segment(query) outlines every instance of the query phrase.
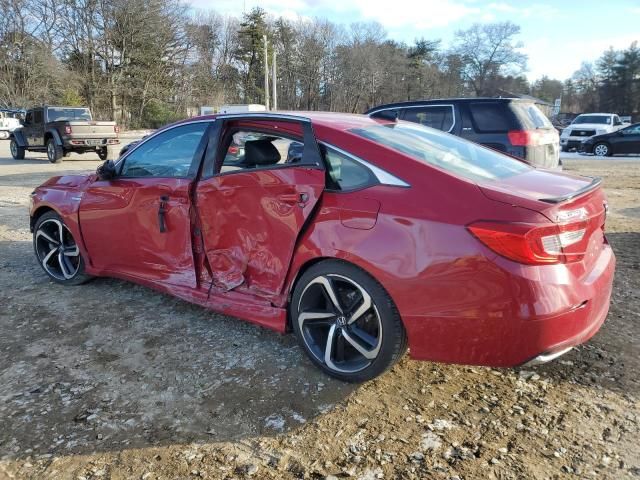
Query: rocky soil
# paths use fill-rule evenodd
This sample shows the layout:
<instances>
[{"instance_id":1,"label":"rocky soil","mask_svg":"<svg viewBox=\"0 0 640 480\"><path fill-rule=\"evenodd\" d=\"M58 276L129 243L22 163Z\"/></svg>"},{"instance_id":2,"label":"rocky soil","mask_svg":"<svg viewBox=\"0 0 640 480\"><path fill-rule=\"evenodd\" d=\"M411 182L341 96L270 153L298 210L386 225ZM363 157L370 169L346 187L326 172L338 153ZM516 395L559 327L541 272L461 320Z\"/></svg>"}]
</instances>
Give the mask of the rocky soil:
<instances>
[{"instance_id":1,"label":"rocky soil","mask_svg":"<svg viewBox=\"0 0 640 480\"><path fill-rule=\"evenodd\" d=\"M8 145L0 141L0 479L113 479L236 478L381 479L640 478L640 160L571 159L565 162L567 170L604 177L611 208L607 229L619 262L610 314L601 331L588 343L551 364L531 369L503 370L416 362L405 358L392 371L363 386L346 385L321 375L300 352L292 336L281 336L129 283L101 278L84 286L63 288L48 281L34 259L28 230L27 197L33 187L55 173L94 169L99 162L90 155L72 156L61 165L50 165L42 155L28 154L27 161L8 160Z\"/></svg>"}]
</instances>

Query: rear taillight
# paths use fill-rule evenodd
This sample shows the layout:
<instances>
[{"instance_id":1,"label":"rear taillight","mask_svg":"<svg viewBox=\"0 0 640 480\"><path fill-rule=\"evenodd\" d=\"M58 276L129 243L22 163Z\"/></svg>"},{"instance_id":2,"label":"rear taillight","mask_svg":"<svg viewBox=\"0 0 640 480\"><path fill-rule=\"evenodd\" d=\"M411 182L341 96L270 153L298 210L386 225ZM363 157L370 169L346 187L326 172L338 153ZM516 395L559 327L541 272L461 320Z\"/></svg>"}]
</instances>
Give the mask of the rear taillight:
<instances>
[{"instance_id":1,"label":"rear taillight","mask_svg":"<svg viewBox=\"0 0 640 480\"><path fill-rule=\"evenodd\" d=\"M525 130L513 130L508 132L509 143L514 146L534 146L545 145L550 143L559 142L559 137L557 131Z\"/></svg>"},{"instance_id":2,"label":"rear taillight","mask_svg":"<svg viewBox=\"0 0 640 480\"><path fill-rule=\"evenodd\" d=\"M115 125L114 127L114 131L117 135L120 131L120 127L117 125Z\"/></svg>"},{"instance_id":3,"label":"rear taillight","mask_svg":"<svg viewBox=\"0 0 640 480\"><path fill-rule=\"evenodd\" d=\"M471 233L489 248L500 255L516 262L533 265L566 263L578 261L584 257L588 244L588 238L589 220L582 220L577 222L542 226L522 223L505 223L481 221L472 224L467 227Z\"/></svg>"},{"instance_id":4,"label":"rear taillight","mask_svg":"<svg viewBox=\"0 0 640 480\"><path fill-rule=\"evenodd\" d=\"M65 133L65 134L69 135L72 134L72 130L71 126L67 125L66 125L64 129Z\"/></svg>"},{"instance_id":5,"label":"rear taillight","mask_svg":"<svg viewBox=\"0 0 640 480\"><path fill-rule=\"evenodd\" d=\"M227 153L235 155L238 153L239 149L238 147L234 146L230 146Z\"/></svg>"}]
</instances>

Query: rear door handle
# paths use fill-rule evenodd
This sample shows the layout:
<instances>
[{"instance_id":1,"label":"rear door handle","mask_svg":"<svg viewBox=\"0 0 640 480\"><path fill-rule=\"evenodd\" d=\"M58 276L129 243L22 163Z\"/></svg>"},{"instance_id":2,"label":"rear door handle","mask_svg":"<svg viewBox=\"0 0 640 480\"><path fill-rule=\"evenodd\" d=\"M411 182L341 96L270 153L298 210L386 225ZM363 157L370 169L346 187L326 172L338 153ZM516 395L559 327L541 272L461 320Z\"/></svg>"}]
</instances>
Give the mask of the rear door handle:
<instances>
[{"instance_id":1,"label":"rear door handle","mask_svg":"<svg viewBox=\"0 0 640 480\"><path fill-rule=\"evenodd\" d=\"M158 215L159 229L160 233L166 233L166 228L165 215L167 211L167 204L169 200L169 195L162 195L160 198L160 202L158 211Z\"/></svg>"}]
</instances>

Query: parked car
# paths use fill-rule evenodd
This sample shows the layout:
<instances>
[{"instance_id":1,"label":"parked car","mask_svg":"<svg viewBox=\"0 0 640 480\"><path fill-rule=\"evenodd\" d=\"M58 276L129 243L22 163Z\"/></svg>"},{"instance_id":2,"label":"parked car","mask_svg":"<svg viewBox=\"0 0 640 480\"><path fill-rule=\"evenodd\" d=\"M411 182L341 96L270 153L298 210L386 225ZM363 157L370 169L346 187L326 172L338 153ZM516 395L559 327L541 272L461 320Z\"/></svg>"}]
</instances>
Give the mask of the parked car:
<instances>
[{"instance_id":1,"label":"parked car","mask_svg":"<svg viewBox=\"0 0 640 480\"><path fill-rule=\"evenodd\" d=\"M562 151L567 151L579 148L581 143L586 139L594 136L613 132L621 128L623 124L618 115L609 113L592 113L588 114L582 114L576 117L571 124L564 129L560 137L560 143Z\"/></svg>"},{"instance_id":2,"label":"parked car","mask_svg":"<svg viewBox=\"0 0 640 480\"><path fill-rule=\"evenodd\" d=\"M107 121L93 121L89 108L45 106L31 109L27 111L23 126L13 131L11 135L10 151L14 159L24 159L26 151L46 152L48 160L52 163L58 163L71 152L83 153L88 152L96 152L101 160L105 160L107 156L107 146L119 144L118 136L119 130L115 122Z\"/></svg>"},{"instance_id":3,"label":"parked car","mask_svg":"<svg viewBox=\"0 0 640 480\"><path fill-rule=\"evenodd\" d=\"M146 285L209 308L282 332L292 330L312 362L327 373L345 381L367 381L393 365L409 347L413 359L505 367L551 360L593 336L607 317L616 258L604 235L606 200L598 179L534 169L521 161L442 132L413 123L334 113L264 114L206 116L167 126L141 141L117 161L105 161L95 174L54 177L33 191L30 213L36 259L53 282L75 286L95 276L112 276ZM258 137L245 143L244 162L227 171L223 159L236 133ZM287 162L287 144L303 144L301 158Z\"/></svg>"},{"instance_id":4,"label":"parked car","mask_svg":"<svg viewBox=\"0 0 640 480\"><path fill-rule=\"evenodd\" d=\"M558 133L549 120L531 100L508 98L463 98L405 102L382 105L370 109L367 114L374 117L387 116L395 114L400 119L417 123L453 134L493 149L522 159L534 167L553 169L560 166L559 153Z\"/></svg>"},{"instance_id":5,"label":"parked car","mask_svg":"<svg viewBox=\"0 0 640 480\"><path fill-rule=\"evenodd\" d=\"M614 132L594 136L582 142L579 148L580 153L590 153L600 156L609 156L617 154L640 154L640 123L635 124L621 129Z\"/></svg>"},{"instance_id":6,"label":"parked car","mask_svg":"<svg viewBox=\"0 0 640 480\"><path fill-rule=\"evenodd\" d=\"M8 139L13 131L21 126L21 123L19 117L19 110L0 109L0 139Z\"/></svg>"}]
</instances>

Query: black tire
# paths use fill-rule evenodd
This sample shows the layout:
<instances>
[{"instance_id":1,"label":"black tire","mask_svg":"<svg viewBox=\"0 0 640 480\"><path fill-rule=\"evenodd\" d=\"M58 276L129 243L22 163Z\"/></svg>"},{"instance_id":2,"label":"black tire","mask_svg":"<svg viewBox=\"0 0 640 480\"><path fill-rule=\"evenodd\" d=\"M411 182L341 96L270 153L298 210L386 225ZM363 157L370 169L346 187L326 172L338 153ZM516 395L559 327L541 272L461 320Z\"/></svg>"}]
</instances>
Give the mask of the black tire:
<instances>
[{"instance_id":1,"label":"black tire","mask_svg":"<svg viewBox=\"0 0 640 480\"><path fill-rule=\"evenodd\" d=\"M49 138L47 142L47 156L48 160L52 163L61 163L64 155L63 148L57 144L53 138Z\"/></svg>"},{"instance_id":2,"label":"black tire","mask_svg":"<svg viewBox=\"0 0 640 480\"><path fill-rule=\"evenodd\" d=\"M101 160L105 161L108 157L108 151L107 147L97 148L97 153L100 159Z\"/></svg>"},{"instance_id":3,"label":"black tire","mask_svg":"<svg viewBox=\"0 0 640 480\"><path fill-rule=\"evenodd\" d=\"M604 156L608 157L612 155L612 151L611 147L608 143L604 142L600 142L595 144L592 151L594 155L599 156Z\"/></svg>"},{"instance_id":4,"label":"black tire","mask_svg":"<svg viewBox=\"0 0 640 480\"><path fill-rule=\"evenodd\" d=\"M89 281L92 277L85 273L85 263L73 236L64 224L63 220L56 212L48 211L39 217L34 225L33 244L36 257L41 267L52 281L65 285L78 285Z\"/></svg>"},{"instance_id":5,"label":"black tire","mask_svg":"<svg viewBox=\"0 0 640 480\"><path fill-rule=\"evenodd\" d=\"M378 376L395 364L407 350L407 337L399 314L393 301L385 289L370 275L356 266L340 260L324 260L310 267L296 283L289 309L292 326L299 343L312 362L327 374L343 381L357 383L368 381ZM330 299L329 289L334 292L333 296L338 302L340 309ZM329 361L324 361L329 350ZM353 315L361 310L360 315Z\"/></svg>"},{"instance_id":6,"label":"black tire","mask_svg":"<svg viewBox=\"0 0 640 480\"><path fill-rule=\"evenodd\" d=\"M25 148L18 145L15 139L16 138L11 138L10 145L10 150L13 158L17 160L23 160L25 157Z\"/></svg>"}]
</instances>

